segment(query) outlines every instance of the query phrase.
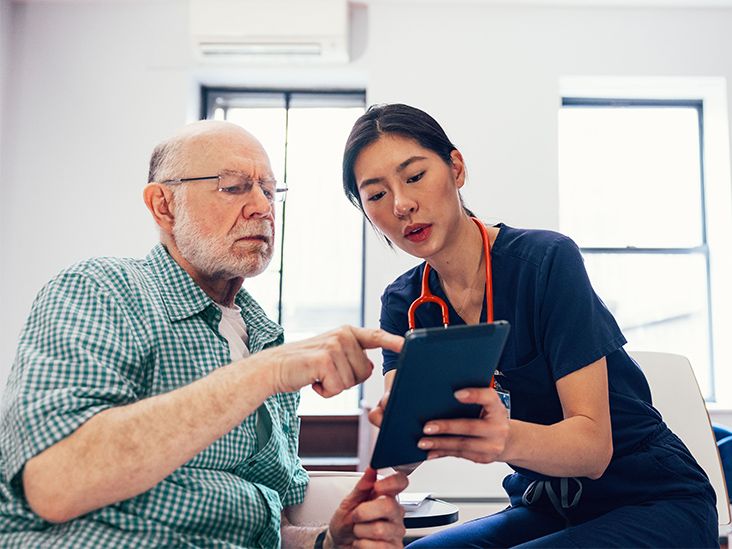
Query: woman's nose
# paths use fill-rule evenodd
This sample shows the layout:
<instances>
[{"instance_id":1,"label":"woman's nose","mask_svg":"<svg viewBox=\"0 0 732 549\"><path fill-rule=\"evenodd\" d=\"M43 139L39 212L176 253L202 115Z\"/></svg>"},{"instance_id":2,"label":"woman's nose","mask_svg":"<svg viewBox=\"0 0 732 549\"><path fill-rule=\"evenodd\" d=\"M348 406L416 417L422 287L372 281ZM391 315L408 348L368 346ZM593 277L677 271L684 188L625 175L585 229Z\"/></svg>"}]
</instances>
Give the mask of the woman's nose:
<instances>
[{"instance_id":1,"label":"woman's nose","mask_svg":"<svg viewBox=\"0 0 732 549\"><path fill-rule=\"evenodd\" d=\"M398 217L404 217L411 214L415 213L417 210L417 202L407 197L402 195L395 197L394 204L394 214Z\"/></svg>"}]
</instances>

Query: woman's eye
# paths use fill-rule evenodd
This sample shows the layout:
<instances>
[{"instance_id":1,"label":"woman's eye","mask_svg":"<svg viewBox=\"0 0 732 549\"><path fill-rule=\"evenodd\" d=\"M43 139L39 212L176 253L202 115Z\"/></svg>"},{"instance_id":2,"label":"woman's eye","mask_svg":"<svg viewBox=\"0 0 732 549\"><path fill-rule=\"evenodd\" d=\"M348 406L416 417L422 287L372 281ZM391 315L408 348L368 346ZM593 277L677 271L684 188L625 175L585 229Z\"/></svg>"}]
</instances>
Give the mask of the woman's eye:
<instances>
[{"instance_id":1,"label":"woman's eye","mask_svg":"<svg viewBox=\"0 0 732 549\"><path fill-rule=\"evenodd\" d=\"M423 171L407 179L407 183L413 183L417 182L421 180L425 172Z\"/></svg>"},{"instance_id":2,"label":"woman's eye","mask_svg":"<svg viewBox=\"0 0 732 549\"><path fill-rule=\"evenodd\" d=\"M369 201L377 201L381 199L385 194L385 191L381 191L373 195L368 198Z\"/></svg>"}]
</instances>

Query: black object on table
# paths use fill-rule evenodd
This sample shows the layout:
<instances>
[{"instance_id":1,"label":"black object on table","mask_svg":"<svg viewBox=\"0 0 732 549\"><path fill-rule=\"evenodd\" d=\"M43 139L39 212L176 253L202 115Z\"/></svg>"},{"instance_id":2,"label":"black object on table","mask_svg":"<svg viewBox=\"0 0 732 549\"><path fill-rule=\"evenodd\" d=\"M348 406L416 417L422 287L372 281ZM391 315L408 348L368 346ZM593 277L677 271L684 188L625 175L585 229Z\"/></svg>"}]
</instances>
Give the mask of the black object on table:
<instances>
[{"instance_id":1,"label":"black object on table","mask_svg":"<svg viewBox=\"0 0 732 549\"><path fill-rule=\"evenodd\" d=\"M457 506L439 499L429 497L424 500L417 509L406 512L404 518L404 524L405 528L420 528L441 526L453 523L457 521L459 516L459 510Z\"/></svg>"}]
</instances>

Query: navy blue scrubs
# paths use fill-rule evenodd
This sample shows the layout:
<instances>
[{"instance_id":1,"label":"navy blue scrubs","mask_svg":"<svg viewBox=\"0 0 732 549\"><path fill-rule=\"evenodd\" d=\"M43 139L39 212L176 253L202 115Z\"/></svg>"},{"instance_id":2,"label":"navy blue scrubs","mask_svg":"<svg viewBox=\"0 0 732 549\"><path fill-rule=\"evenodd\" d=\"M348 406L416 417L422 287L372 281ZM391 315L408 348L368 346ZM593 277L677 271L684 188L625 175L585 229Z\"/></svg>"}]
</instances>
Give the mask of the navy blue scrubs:
<instances>
[{"instance_id":1,"label":"navy blue scrubs","mask_svg":"<svg viewBox=\"0 0 732 549\"><path fill-rule=\"evenodd\" d=\"M665 426L659 413L652 407L649 387L639 367L622 348L626 341L612 315L592 289L578 247L568 238L555 232L517 229L500 224L492 255L495 318L511 323L511 332L495 380L511 394L511 418L549 426L564 419L555 383L561 378L606 356L614 454L605 474L595 481L588 478L558 479L518 467L503 483L512 505L500 513L445 530L414 543L413 547L510 547L707 547L718 546L718 530L714 491L702 470L680 440ZM382 297L381 327L389 332L402 335L408 330L407 309L419 295L424 264L408 271L388 286ZM433 327L442 324L438 306L426 303L416 311L416 327ZM451 325L464 324L448 300L433 269L429 279L430 290L448 303ZM384 373L396 367L397 354L384 349ZM480 320L486 321L485 303Z\"/></svg>"}]
</instances>

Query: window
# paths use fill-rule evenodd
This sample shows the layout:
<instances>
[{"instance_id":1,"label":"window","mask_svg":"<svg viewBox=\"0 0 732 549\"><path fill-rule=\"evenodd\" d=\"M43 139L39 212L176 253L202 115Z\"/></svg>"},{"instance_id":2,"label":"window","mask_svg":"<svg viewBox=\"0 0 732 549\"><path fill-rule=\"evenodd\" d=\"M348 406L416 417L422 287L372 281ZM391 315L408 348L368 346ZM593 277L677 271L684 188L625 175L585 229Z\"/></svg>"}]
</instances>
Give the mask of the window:
<instances>
[{"instance_id":1,"label":"window","mask_svg":"<svg viewBox=\"0 0 732 549\"><path fill-rule=\"evenodd\" d=\"M588 272L597 291L614 315L627 338L629 348L671 352L686 355L694 366L701 390L708 400L715 400L711 285L704 174L703 101L592 99L564 97L559 118L559 158L560 230L575 239L582 251Z\"/></svg>"},{"instance_id":2,"label":"window","mask_svg":"<svg viewBox=\"0 0 732 549\"><path fill-rule=\"evenodd\" d=\"M362 291L364 222L361 215L344 197L341 180L341 160L346 138L356 118L364 112L365 92L268 91L203 88L203 102L205 118L232 121L253 133L261 142L268 154L277 180L286 183L289 189L287 199L276 211L277 233L275 256L265 273L245 282L245 287L262 306L269 316L284 326L286 341L293 341L313 336L344 324L363 325ZM308 388L302 391L301 415L318 414L352 414L358 411L359 389L355 388L326 401Z\"/></svg>"}]
</instances>

